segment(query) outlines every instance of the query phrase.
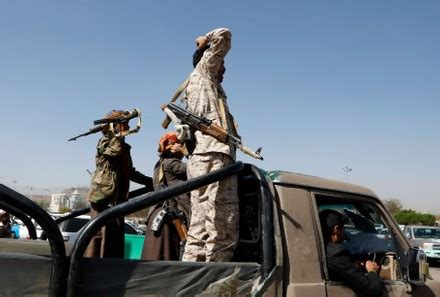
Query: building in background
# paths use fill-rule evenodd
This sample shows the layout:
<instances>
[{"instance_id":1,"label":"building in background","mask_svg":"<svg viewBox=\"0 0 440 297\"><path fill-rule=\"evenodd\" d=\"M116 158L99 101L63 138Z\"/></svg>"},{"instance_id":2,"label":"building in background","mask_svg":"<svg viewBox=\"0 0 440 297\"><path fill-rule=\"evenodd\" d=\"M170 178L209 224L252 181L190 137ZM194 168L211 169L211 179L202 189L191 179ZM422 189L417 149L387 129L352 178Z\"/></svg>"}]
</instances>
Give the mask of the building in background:
<instances>
[{"instance_id":1,"label":"building in background","mask_svg":"<svg viewBox=\"0 0 440 297\"><path fill-rule=\"evenodd\" d=\"M84 189L76 189L72 188L62 193L52 194L51 196L51 200L49 208L49 211L53 213L57 213L64 209L76 209L85 206L85 200Z\"/></svg>"}]
</instances>

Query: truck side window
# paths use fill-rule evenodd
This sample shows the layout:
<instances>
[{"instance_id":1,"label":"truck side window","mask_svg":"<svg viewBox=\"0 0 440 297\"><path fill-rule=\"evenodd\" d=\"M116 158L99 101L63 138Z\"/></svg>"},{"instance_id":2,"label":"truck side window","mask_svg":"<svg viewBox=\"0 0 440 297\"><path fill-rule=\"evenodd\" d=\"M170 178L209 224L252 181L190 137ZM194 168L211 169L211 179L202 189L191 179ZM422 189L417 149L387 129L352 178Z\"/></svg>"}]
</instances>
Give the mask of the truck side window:
<instances>
[{"instance_id":1,"label":"truck side window","mask_svg":"<svg viewBox=\"0 0 440 297\"><path fill-rule=\"evenodd\" d=\"M377 210L374 206L367 203L358 203L330 204L319 204L319 211L330 209L338 211L344 216L345 222L344 226L345 228L345 244L352 255L394 251L394 247L390 235L388 228L382 220Z\"/></svg>"},{"instance_id":2,"label":"truck side window","mask_svg":"<svg viewBox=\"0 0 440 297\"><path fill-rule=\"evenodd\" d=\"M316 199L319 212L329 209L341 213L344 219L344 244L352 255L353 261L361 263L367 260L374 260L384 268L391 261L395 261L396 257L396 247L391 233L380 210L372 203L346 198L340 198L323 195L315 194ZM391 272L382 279L394 280L399 278L396 265L390 268Z\"/></svg>"}]
</instances>

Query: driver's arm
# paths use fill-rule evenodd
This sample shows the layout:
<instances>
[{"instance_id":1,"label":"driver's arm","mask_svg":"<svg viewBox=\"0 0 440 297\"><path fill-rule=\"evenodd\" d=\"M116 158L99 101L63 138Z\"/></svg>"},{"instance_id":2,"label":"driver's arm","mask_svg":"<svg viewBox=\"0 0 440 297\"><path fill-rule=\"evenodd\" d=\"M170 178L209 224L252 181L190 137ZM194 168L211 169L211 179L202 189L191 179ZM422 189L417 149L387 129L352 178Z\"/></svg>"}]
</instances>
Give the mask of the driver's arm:
<instances>
[{"instance_id":1,"label":"driver's arm","mask_svg":"<svg viewBox=\"0 0 440 297\"><path fill-rule=\"evenodd\" d=\"M367 273L358 271L354 263L351 259L349 252L345 250L333 256L329 261L329 269L330 273L336 276L357 293L361 292L367 296L381 296L382 288L382 281L376 271L378 268L377 264L371 261L367 261L366 264Z\"/></svg>"}]
</instances>

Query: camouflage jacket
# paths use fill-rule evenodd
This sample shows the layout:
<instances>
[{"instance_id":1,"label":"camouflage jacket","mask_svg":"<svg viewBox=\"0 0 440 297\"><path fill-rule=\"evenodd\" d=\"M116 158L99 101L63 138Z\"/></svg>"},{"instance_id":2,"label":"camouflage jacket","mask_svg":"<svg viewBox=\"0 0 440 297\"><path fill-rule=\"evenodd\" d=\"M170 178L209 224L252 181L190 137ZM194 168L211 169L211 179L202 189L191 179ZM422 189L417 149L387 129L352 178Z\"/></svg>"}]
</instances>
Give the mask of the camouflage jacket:
<instances>
[{"instance_id":1,"label":"camouflage jacket","mask_svg":"<svg viewBox=\"0 0 440 297\"><path fill-rule=\"evenodd\" d=\"M216 124L236 135L235 126L227 105L227 97L221 85L217 80L216 76L223 63L224 58L228 52L231 46L231 33L228 29L220 28L207 33L206 35L210 43L210 48L205 51L199 63L189 77L189 82L186 90L185 99L188 109L197 115L206 117L212 120ZM229 144L222 143L216 139L199 131L195 131L196 146L192 154L201 154L209 152L218 152L230 155L235 160L235 147Z\"/></svg>"},{"instance_id":2,"label":"camouflage jacket","mask_svg":"<svg viewBox=\"0 0 440 297\"><path fill-rule=\"evenodd\" d=\"M96 164L96 170L92 177L91 185L89 191L88 200L95 203L114 203L118 204L127 200L129 189L129 184L130 180L137 183L146 185L151 192L153 189L153 183L151 178L144 175L136 170L133 166L130 152L131 148L123 139L117 137L104 135L98 142L95 160Z\"/></svg>"}]
</instances>

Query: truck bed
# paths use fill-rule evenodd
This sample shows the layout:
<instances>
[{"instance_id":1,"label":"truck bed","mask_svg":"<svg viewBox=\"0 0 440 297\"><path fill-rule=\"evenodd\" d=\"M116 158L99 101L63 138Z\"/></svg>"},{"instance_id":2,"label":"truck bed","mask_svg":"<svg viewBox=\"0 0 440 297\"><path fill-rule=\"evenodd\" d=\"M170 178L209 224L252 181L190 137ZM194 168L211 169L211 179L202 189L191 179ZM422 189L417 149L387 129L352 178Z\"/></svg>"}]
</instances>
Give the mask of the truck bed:
<instances>
[{"instance_id":1,"label":"truck bed","mask_svg":"<svg viewBox=\"0 0 440 297\"><path fill-rule=\"evenodd\" d=\"M212 263L165 261L148 261L105 258L99 259L83 258L80 265L79 277L73 288L76 296L195 296L201 294L219 294L223 293L241 296L249 295L254 287L258 282L260 275L260 265L256 263ZM14 253L0 252L0 265L3 271L0 284L3 293L7 296L21 296L25 295L40 296L48 296L51 273L51 257Z\"/></svg>"}]
</instances>

